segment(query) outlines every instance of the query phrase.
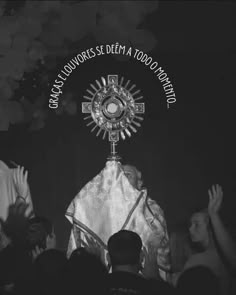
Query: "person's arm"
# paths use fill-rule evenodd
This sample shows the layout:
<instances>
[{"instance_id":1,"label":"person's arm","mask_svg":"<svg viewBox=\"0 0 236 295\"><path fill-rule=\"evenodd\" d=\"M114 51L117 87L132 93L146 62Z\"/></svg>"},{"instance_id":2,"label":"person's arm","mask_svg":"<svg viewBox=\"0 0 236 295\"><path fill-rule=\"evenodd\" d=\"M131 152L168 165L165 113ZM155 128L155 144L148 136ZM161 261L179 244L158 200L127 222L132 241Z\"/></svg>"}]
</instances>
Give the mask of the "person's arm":
<instances>
[{"instance_id":1,"label":"person's arm","mask_svg":"<svg viewBox=\"0 0 236 295\"><path fill-rule=\"evenodd\" d=\"M106 266L106 262L104 248L92 237L87 235L83 236L85 237L86 243L85 242L84 248L90 253L94 255L98 258L99 258L102 263Z\"/></svg>"},{"instance_id":2,"label":"person's arm","mask_svg":"<svg viewBox=\"0 0 236 295\"><path fill-rule=\"evenodd\" d=\"M17 168L13 169L12 173L13 177L13 180L16 192L18 196L21 200L27 204L28 204L28 207L26 211L25 212L26 217L33 217L34 213L33 212L33 207L31 195L29 186L28 181L28 171L25 171L24 173L24 167L17 166Z\"/></svg>"},{"instance_id":3,"label":"person's arm","mask_svg":"<svg viewBox=\"0 0 236 295\"><path fill-rule=\"evenodd\" d=\"M144 277L148 279L157 279L160 277L159 274L159 270L156 259L157 255L157 249L156 249L153 247L149 247L149 253L148 251L144 246L142 250L144 257L144 264L141 272Z\"/></svg>"},{"instance_id":4,"label":"person's arm","mask_svg":"<svg viewBox=\"0 0 236 295\"><path fill-rule=\"evenodd\" d=\"M216 238L219 245L228 262L232 267L236 269L236 246L231 236L225 227L218 213L222 202L223 197L223 193L222 188L218 185L212 185L212 190L208 190L209 198L208 210L211 221Z\"/></svg>"}]
</instances>

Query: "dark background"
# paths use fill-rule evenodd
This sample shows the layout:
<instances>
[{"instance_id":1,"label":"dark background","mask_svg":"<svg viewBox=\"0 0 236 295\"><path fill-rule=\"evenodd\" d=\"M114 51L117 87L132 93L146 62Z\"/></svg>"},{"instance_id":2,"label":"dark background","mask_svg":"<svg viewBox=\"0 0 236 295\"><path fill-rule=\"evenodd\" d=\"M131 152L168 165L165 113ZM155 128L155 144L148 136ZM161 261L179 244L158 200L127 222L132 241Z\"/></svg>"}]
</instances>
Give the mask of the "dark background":
<instances>
[{"instance_id":1,"label":"dark background","mask_svg":"<svg viewBox=\"0 0 236 295\"><path fill-rule=\"evenodd\" d=\"M151 197L164 209L169 231L185 221L196 207L206 207L208 202L207 190L213 184L218 183L223 186L224 194L223 204L221 212L225 222L233 234L236 223L235 216L235 200L236 194L235 175L235 80L236 76L235 17L236 7L234 3L223 1L195 2L189 1L160 2L158 10L146 19L145 24L156 36L158 42L155 50L149 53L166 71L174 86L177 102L166 109L166 98L160 82L151 70L136 60L121 62L111 56L97 57L86 62L70 76L63 87L72 91L77 96L78 110L77 116L51 116L45 128L32 132L27 131L23 125L15 126L0 134L0 147L1 159L7 163L12 160L29 170L29 183L36 213L46 216L54 221L59 247L66 248L69 235L70 225L64 217L65 212L70 202L82 187L104 168L110 145L100 137L96 137L85 125L80 109L86 89L97 79L110 73L116 73L135 84L142 91L146 106L145 119L137 134L118 145L118 150L123 162L132 163L142 171L145 184ZM63 62L57 67L57 74L62 68ZM69 62L69 56L64 60Z\"/></svg>"}]
</instances>

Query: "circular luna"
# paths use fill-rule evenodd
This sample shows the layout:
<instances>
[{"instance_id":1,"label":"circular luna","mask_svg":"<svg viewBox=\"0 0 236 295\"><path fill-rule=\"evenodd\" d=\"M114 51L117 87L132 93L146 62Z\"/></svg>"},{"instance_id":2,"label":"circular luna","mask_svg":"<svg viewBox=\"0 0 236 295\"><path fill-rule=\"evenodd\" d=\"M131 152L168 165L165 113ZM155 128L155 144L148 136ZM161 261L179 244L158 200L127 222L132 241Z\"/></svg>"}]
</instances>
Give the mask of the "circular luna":
<instances>
[{"instance_id":1,"label":"circular luna","mask_svg":"<svg viewBox=\"0 0 236 295\"><path fill-rule=\"evenodd\" d=\"M133 90L137 85L129 85L130 81L129 79L123 87L124 78L122 77L119 83L118 75L108 75L106 80L103 76L101 79L101 83L96 79L96 87L90 83L91 89L87 89L87 91L90 96L84 95L85 100L86 98L90 102L82 102L82 113L87 113L91 114L83 119L90 120L87 124L87 126L92 126L92 132L98 127L97 136L103 131L103 138L104 140L107 134L110 142L118 142L120 137L124 140L126 135L131 136L131 131L137 132L136 127L141 127L140 123L143 119L142 115L145 111L145 107L144 103L137 103L136 101L143 99L143 96L139 96L140 90Z\"/></svg>"}]
</instances>

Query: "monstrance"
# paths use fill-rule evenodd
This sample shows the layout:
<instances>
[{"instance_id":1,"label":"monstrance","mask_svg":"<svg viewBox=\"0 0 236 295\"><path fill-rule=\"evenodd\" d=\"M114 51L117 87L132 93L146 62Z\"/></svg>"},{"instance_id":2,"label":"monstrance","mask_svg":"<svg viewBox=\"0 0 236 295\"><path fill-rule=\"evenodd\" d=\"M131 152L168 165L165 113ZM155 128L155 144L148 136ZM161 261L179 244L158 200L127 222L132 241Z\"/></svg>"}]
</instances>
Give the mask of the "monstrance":
<instances>
[{"instance_id":1,"label":"monstrance","mask_svg":"<svg viewBox=\"0 0 236 295\"><path fill-rule=\"evenodd\" d=\"M83 97L90 102L82 102L82 113L90 114L83 119L88 120L87 126L92 126L91 132L95 131L98 127L97 136L103 131L103 139L105 139L108 134L108 139L111 145L111 153L108 159L111 160L118 160L121 158L117 155L116 146L121 136L124 141L126 136L131 137L131 132L137 133L136 127L141 127L140 123L143 119L142 115L145 113L145 104L142 102L137 103L136 101L142 100L144 96L140 96L140 90L135 90L136 85L130 85L130 79L123 86L124 80L122 76L119 82L118 75L108 75L107 80L103 77L101 77L101 84L97 79L96 81L97 87L90 83L91 89L86 89L90 96L84 95Z\"/></svg>"}]
</instances>

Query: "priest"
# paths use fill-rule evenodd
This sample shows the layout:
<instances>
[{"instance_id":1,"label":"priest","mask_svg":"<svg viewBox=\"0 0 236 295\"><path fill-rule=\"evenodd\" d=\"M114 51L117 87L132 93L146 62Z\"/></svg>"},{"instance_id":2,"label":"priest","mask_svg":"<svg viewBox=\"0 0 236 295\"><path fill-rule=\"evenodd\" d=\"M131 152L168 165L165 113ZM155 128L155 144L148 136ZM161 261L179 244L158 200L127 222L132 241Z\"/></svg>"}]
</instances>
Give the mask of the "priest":
<instances>
[{"instance_id":1,"label":"priest","mask_svg":"<svg viewBox=\"0 0 236 295\"><path fill-rule=\"evenodd\" d=\"M72 225L67 254L70 255L74 249L82 246L89 247L88 241L92 239L99 245L101 254L106 264L107 243L110 236L122 229L124 229L136 232L141 237L146 255L146 260L151 261L152 267L145 268L148 264L144 265L143 273L150 278L156 278L159 276L166 280L166 275L170 268L169 259L169 241L166 223L163 211L155 201L148 197L147 190L142 187L142 181L141 172L131 165L122 165L119 161L109 160L106 164L105 168L95 177L83 187L70 204L66 212L66 216Z\"/></svg>"}]
</instances>

